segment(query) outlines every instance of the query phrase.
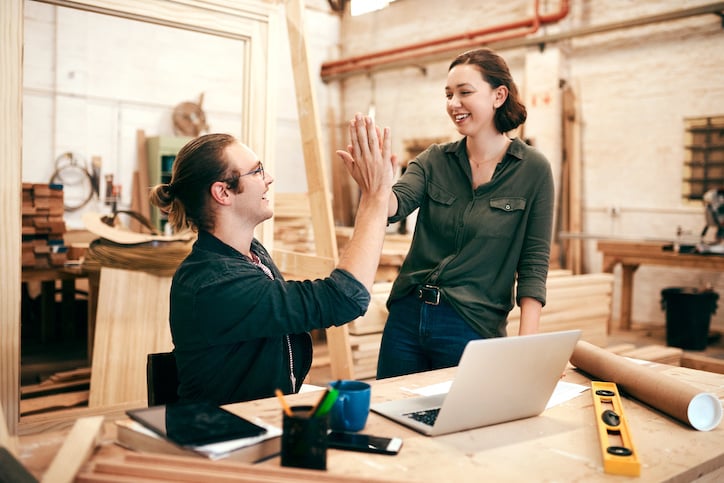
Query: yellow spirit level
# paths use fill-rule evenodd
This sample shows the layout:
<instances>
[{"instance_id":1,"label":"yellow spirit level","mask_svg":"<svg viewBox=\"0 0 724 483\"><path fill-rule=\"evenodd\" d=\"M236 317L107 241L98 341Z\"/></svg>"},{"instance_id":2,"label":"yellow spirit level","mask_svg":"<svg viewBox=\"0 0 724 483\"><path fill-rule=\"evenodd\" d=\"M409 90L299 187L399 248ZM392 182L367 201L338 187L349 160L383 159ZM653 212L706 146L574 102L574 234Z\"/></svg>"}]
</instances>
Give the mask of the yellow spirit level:
<instances>
[{"instance_id":1,"label":"yellow spirit level","mask_svg":"<svg viewBox=\"0 0 724 483\"><path fill-rule=\"evenodd\" d=\"M640 476L640 463L629 430L616 384L609 382L592 381L591 386L601 449L604 471L610 474Z\"/></svg>"}]
</instances>

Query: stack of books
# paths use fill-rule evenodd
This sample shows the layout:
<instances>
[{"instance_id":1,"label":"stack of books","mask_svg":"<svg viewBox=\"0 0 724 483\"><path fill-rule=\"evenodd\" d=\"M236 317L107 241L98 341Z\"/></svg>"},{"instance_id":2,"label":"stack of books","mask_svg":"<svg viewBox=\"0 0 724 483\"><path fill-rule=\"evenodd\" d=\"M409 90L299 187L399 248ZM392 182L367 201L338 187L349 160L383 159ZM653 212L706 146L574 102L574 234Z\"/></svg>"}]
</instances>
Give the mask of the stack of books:
<instances>
[{"instance_id":1,"label":"stack of books","mask_svg":"<svg viewBox=\"0 0 724 483\"><path fill-rule=\"evenodd\" d=\"M66 228L63 216L64 210L63 186L55 184L44 184L22 183L22 266L33 268L47 268L64 265L67 259L67 248L64 243L64 236Z\"/></svg>"}]
</instances>

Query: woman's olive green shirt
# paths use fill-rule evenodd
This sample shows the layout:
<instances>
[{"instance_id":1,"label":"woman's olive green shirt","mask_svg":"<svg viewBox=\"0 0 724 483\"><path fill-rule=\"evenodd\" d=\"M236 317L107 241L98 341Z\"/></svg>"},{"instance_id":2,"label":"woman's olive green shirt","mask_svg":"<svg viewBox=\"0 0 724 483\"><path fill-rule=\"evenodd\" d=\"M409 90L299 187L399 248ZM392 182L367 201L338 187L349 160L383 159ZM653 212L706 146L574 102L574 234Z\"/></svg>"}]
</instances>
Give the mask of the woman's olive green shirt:
<instances>
[{"instance_id":1,"label":"woman's olive green shirt","mask_svg":"<svg viewBox=\"0 0 724 483\"><path fill-rule=\"evenodd\" d=\"M398 201L398 212L388 220L392 223L403 219L419 208L411 248L393 285L388 305L426 283L439 286L444 297L471 326L484 337L506 336L507 314L522 297L533 297L545 305L554 204L554 185L550 164L540 152L518 139L513 139L502 161L498 164L490 181L476 188L472 188L472 173L466 151L466 137L456 142L432 145L411 162L393 189Z\"/></svg>"}]
</instances>

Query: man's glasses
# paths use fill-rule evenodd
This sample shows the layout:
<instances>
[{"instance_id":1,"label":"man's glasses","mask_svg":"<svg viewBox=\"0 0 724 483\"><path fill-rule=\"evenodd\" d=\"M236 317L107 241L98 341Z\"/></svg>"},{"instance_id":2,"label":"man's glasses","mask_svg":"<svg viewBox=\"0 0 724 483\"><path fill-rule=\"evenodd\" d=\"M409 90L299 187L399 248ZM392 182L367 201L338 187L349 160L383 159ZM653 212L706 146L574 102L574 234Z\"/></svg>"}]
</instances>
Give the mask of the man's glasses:
<instances>
[{"instance_id":1,"label":"man's glasses","mask_svg":"<svg viewBox=\"0 0 724 483\"><path fill-rule=\"evenodd\" d=\"M264 178L264 169L263 164L259 161L258 167L246 173L242 174L234 174L232 177L220 180L219 181L223 182L233 189L237 189L239 180L241 177L251 175L261 174L262 178Z\"/></svg>"},{"instance_id":2,"label":"man's glasses","mask_svg":"<svg viewBox=\"0 0 724 483\"><path fill-rule=\"evenodd\" d=\"M240 175L239 177L241 177L250 175L261 174L263 178L264 176L264 169L263 165L260 161L259 164L257 168L246 173Z\"/></svg>"}]
</instances>

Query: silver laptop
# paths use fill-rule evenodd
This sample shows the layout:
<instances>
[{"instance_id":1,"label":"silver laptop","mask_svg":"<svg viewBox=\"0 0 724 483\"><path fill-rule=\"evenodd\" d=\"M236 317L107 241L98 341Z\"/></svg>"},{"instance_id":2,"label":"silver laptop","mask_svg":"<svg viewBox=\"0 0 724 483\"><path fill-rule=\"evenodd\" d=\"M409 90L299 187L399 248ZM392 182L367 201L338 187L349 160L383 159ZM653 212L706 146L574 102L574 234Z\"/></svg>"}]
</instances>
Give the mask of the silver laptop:
<instances>
[{"instance_id":1,"label":"silver laptop","mask_svg":"<svg viewBox=\"0 0 724 483\"><path fill-rule=\"evenodd\" d=\"M422 433L431 436L446 434L539 415L545 408L563 372L581 334L580 329L523 336L515 336L471 341L467 343L448 393L429 396L423 396L373 404L371 410Z\"/></svg>"}]
</instances>

